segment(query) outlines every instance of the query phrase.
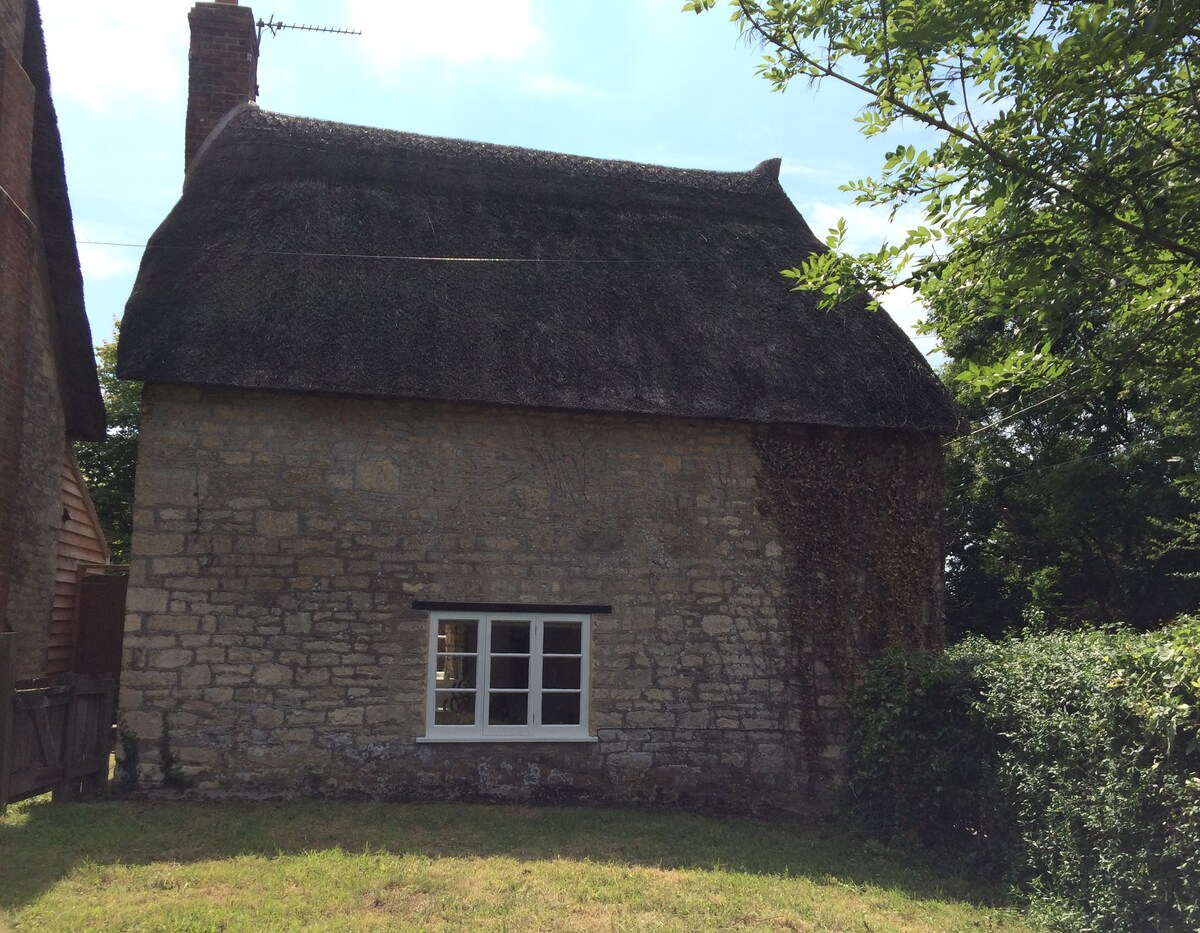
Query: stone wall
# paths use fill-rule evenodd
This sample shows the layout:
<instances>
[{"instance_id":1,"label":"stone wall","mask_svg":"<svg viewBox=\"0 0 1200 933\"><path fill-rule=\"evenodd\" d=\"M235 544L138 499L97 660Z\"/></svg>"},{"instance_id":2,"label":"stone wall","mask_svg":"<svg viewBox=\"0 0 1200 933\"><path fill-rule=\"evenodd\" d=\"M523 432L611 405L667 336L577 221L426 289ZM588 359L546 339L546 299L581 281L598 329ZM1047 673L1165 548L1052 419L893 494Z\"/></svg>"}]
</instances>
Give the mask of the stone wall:
<instances>
[{"instance_id":1,"label":"stone wall","mask_svg":"<svg viewBox=\"0 0 1200 933\"><path fill-rule=\"evenodd\" d=\"M155 745L167 713L171 748L200 793L363 793L393 797L500 796L664 801L739 809L752 806L806 808L821 800L840 761L842 682L811 653L825 643L809 636L796 540L783 519L790 493L777 490L762 429L743 424L559 413L435 403L341 399L151 385L145 390L122 691L128 722L144 743L144 779L156 780ZM413 600L611 604L613 613L592 619L591 725L596 744L423 744L429 621ZM870 441L895 462L920 462L920 488L888 494L922 501L936 527L937 440L897 436ZM927 617L937 614L939 553L901 554ZM878 519L877 494L862 485L847 509ZM825 431L814 457L859 435ZM860 573L846 585L871 591L872 564L859 560ZM813 711L830 725L814 737Z\"/></svg>"},{"instance_id":2,"label":"stone wall","mask_svg":"<svg viewBox=\"0 0 1200 933\"><path fill-rule=\"evenodd\" d=\"M25 369L19 437L20 464L16 476L16 496L9 516L11 544L5 617L16 634L16 678L40 678L46 671L46 652L50 641L58 541L62 520L62 465L67 443L57 336L44 276L45 262L41 256L34 269L25 325Z\"/></svg>"}]
</instances>

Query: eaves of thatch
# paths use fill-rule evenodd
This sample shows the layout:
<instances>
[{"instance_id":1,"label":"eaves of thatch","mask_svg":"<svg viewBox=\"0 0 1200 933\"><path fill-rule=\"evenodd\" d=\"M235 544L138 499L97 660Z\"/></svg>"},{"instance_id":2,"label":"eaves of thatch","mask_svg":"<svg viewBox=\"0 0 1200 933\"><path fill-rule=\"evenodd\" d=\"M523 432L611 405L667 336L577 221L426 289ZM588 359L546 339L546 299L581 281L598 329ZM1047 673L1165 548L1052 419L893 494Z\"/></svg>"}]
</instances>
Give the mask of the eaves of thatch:
<instances>
[{"instance_id":1,"label":"eaves of thatch","mask_svg":"<svg viewBox=\"0 0 1200 933\"><path fill-rule=\"evenodd\" d=\"M66 180L62 144L52 98L43 30L36 2L28 7L22 64L35 91L32 151L32 179L41 244L46 260L46 274L54 315L61 365L62 397L67 438L78 440L101 440L105 435L106 417L98 378L89 323L85 312L83 283Z\"/></svg>"},{"instance_id":2,"label":"eaves of thatch","mask_svg":"<svg viewBox=\"0 0 1200 933\"><path fill-rule=\"evenodd\" d=\"M277 115L248 104L217 128L191 166L181 199L149 243L122 326L119 373L125 378L168 383L475 402L563 409L956 433L962 417L922 356L888 315L855 303L831 312L817 311L811 298L791 291L779 272L821 247L778 183L776 161L742 173L691 171L415 135Z\"/></svg>"}]
</instances>

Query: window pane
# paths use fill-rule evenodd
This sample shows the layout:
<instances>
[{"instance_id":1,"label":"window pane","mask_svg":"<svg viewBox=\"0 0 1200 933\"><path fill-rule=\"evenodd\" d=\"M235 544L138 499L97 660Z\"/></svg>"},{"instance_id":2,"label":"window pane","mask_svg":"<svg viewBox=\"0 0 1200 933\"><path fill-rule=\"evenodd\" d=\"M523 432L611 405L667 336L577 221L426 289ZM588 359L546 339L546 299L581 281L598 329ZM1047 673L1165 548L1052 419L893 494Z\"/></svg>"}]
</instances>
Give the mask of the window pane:
<instances>
[{"instance_id":1,"label":"window pane","mask_svg":"<svg viewBox=\"0 0 1200 933\"><path fill-rule=\"evenodd\" d=\"M548 654L581 654L581 624L576 622L547 622L544 627L543 644L543 653Z\"/></svg>"},{"instance_id":2,"label":"window pane","mask_svg":"<svg viewBox=\"0 0 1200 933\"><path fill-rule=\"evenodd\" d=\"M524 693L491 693L489 700L489 707L488 724L493 725L526 725L528 720L528 695Z\"/></svg>"},{"instance_id":3,"label":"window pane","mask_svg":"<svg viewBox=\"0 0 1200 933\"><path fill-rule=\"evenodd\" d=\"M437 660L438 673L436 686L440 688L465 687L476 687L477 657L471 657L439 656Z\"/></svg>"},{"instance_id":4,"label":"window pane","mask_svg":"<svg viewBox=\"0 0 1200 933\"><path fill-rule=\"evenodd\" d=\"M473 725L475 721L474 713L476 698L475 692L450 692L446 693L438 691L435 698L436 705L435 712L435 725Z\"/></svg>"},{"instance_id":5,"label":"window pane","mask_svg":"<svg viewBox=\"0 0 1200 933\"><path fill-rule=\"evenodd\" d=\"M579 689L581 685L580 678L580 658L546 658L543 662L543 687L550 689L558 688L573 689Z\"/></svg>"},{"instance_id":6,"label":"window pane","mask_svg":"<svg viewBox=\"0 0 1200 933\"><path fill-rule=\"evenodd\" d=\"M580 725L580 693L548 693L542 695L542 723L549 725Z\"/></svg>"},{"instance_id":7,"label":"window pane","mask_svg":"<svg viewBox=\"0 0 1200 933\"><path fill-rule=\"evenodd\" d=\"M477 653L477 643L478 623L474 620L463 621L455 620L443 620L439 622L438 635L438 652L456 652Z\"/></svg>"},{"instance_id":8,"label":"window pane","mask_svg":"<svg viewBox=\"0 0 1200 933\"><path fill-rule=\"evenodd\" d=\"M527 689L529 685L529 658L493 658L491 666L491 673L490 686L496 689Z\"/></svg>"},{"instance_id":9,"label":"window pane","mask_svg":"<svg viewBox=\"0 0 1200 933\"><path fill-rule=\"evenodd\" d=\"M514 622L498 621L492 623L491 636L491 650L493 654L509 653L522 654L528 654L530 650L530 624L526 621Z\"/></svg>"}]
</instances>

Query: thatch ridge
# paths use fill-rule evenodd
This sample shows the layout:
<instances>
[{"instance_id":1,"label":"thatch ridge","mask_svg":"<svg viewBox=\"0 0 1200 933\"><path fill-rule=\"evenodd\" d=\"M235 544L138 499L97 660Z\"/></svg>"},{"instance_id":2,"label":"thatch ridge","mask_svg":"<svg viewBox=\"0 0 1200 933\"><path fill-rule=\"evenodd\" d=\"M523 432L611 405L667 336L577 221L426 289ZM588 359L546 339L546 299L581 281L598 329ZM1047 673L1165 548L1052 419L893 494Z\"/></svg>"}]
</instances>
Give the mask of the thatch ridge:
<instances>
[{"instance_id":1,"label":"thatch ridge","mask_svg":"<svg viewBox=\"0 0 1200 933\"><path fill-rule=\"evenodd\" d=\"M635 182L700 191L748 194L771 194L777 187L780 159L766 159L750 171L721 171L688 169L576 155L455 138L439 137L274 113L247 102L229 113L200 148L185 181L185 192L195 176L203 178L214 171L241 177L309 174L319 168L328 179L360 179L364 168L376 181L396 177L419 168L488 178L502 185L511 185L514 175L529 173L545 185L557 180L578 188L585 180Z\"/></svg>"},{"instance_id":2,"label":"thatch ridge","mask_svg":"<svg viewBox=\"0 0 1200 933\"><path fill-rule=\"evenodd\" d=\"M861 302L829 313L814 310L810 297L791 292L778 271L822 247L781 190L776 160L742 173L678 169L424 136L272 114L247 105L209 138L190 169L182 199L151 240L123 322L119 370L125 378L263 389L466 401L567 409L954 432L962 419L924 359L886 314L867 312Z\"/></svg>"}]
</instances>

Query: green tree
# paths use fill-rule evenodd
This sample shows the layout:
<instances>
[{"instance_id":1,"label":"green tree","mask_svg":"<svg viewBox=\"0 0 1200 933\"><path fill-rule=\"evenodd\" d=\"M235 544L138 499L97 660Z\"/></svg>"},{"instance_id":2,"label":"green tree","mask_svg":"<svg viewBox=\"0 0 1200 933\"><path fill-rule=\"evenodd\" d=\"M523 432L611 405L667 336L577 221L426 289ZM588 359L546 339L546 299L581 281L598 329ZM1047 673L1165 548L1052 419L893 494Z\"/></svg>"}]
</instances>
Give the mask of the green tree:
<instances>
[{"instance_id":1,"label":"green tree","mask_svg":"<svg viewBox=\"0 0 1200 933\"><path fill-rule=\"evenodd\" d=\"M1092 619L1128 612L1135 591L1157 601L1147 583L1171 562L1157 559L1164 524L1195 534L1179 493L1191 490L1194 508L1200 441L1200 59L1200 6L1190 2L1014 2L1010 0L732 0L733 20L768 52L760 71L780 91L794 79L838 82L862 93L861 130L869 137L916 125L927 130L930 146L900 145L888 154L879 176L846 184L860 204L919 209L922 221L893 242L858 256L843 255L844 226L829 232L828 250L785 272L801 290L817 291L825 308L863 290L877 293L902 284L914 287L929 308L924 330L936 334L951 362L944 375L982 432L955 444L951 585L961 598L972 585L1004 591L1009 616L1020 599L1078 605ZM1097 581L1119 564L1123 584L1081 586L1088 573ZM696 0L683 8L701 13L717 0ZM1099 595L1114 589L1130 594L1121 601ZM1099 533L1108 544L1080 542ZM1171 557L1185 571L1187 555Z\"/></svg>"},{"instance_id":2,"label":"green tree","mask_svg":"<svg viewBox=\"0 0 1200 933\"><path fill-rule=\"evenodd\" d=\"M959 371L958 378L986 394L1015 387L1068 386L1077 397L1112 386L1150 386L1162 401L1195 403L1200 354L1200 275L1200 119L1200 6L1183 0L1111 3L953 0L733 0L734 19L769 51L760 71L780 90L798 78L838 81L863 93L862 131L870 137L910 122L936 133L936 145L922 151L909 144L890 152L880 176L847 184L859 202L894 208L918 204L925 220L896 243L853 258L834 251L812 257L793 273L799 288L819 290L829 307L850 293L909 284L930 304L929 329L951 344L965 331L994 326L1004 338L977 347L991 351ZM684 9L707 10L717 0L696 0Z\"/></svg>"},{"instance_id":3,"label":"green tree","mask_svg":"<svg viewBox=\"0 0 1200 933\"><path fill-rule=\"evenodd\" d=\"M99 378L108 421L107 437L101 442L77 442L74 449L81 473L87 485L112 554L113 562L120 563L128 562L132 525L133 494L137 456L138 432L142 387L141 383L122 380L116 376L118 326L111 340L96 347Z\"/></svg>"},{"instance_id":4,"label":"green tree","mask_svg":"<svg viewBox=\"0 0 1200 933\"><path fill-rule=\"evenodd\" d=\"M1179 438L1166 438L1145 410L1143 398L1112 393L1089 400L1080 411L1066 396L1039 406L1005 423L1003 430L983 431L958 443L947 467L948 530L947 631L952 638L973 632L994 637L1019 626L1031 613L1055 627L1073 627L1090 622L1124 622L1140 629L1154 628L1197 604L1200 582L1185 577L1193 555L1175 548L1163 553L1164 529L1186 518L1193 505L1173 481L1183 449ZM967 405L968 415L983 416L985 405Z\"/></svg>"}]
</instances>

